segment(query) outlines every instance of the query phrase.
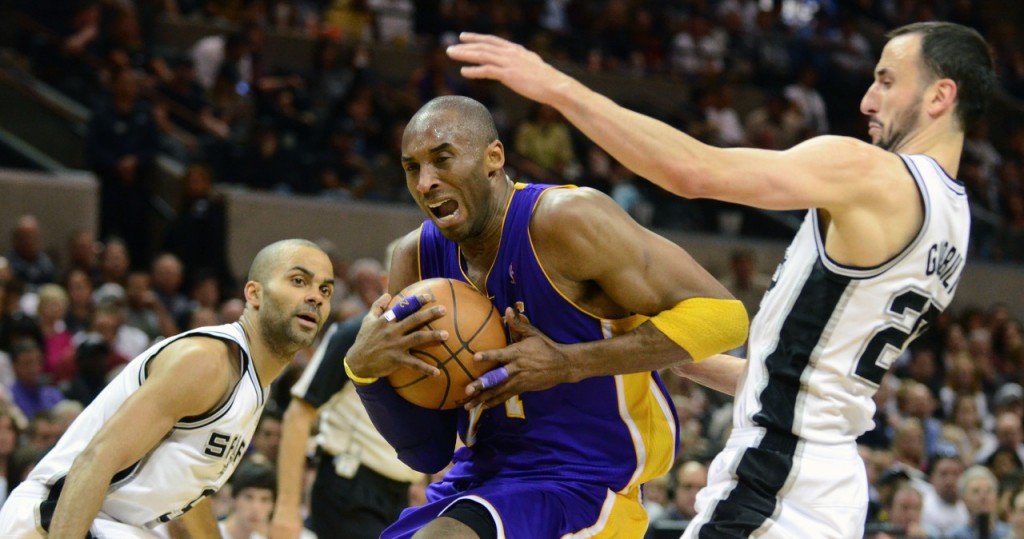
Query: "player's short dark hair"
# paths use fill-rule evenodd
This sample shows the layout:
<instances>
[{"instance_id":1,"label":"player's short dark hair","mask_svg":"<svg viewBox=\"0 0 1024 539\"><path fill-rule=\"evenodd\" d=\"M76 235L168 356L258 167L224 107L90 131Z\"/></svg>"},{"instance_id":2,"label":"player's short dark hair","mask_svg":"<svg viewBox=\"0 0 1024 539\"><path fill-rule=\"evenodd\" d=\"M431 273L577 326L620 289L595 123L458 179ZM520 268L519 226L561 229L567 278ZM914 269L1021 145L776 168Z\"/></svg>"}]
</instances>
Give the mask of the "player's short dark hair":
<instances>
[{"instance_id":1,"label":"player's short dark hair","mask_svg":"<svg viewBox=\"0 0 1024 539\"><path fill-rule=\"evenodd\" d=\"M230 482L233 497L237 497L242 491L249 488L270 490L274 499L276 500L277 490L277 480L275 467L272 464L247 460L240 464L231 477Z\"/></svg>"},{"instance_id":2,"label":"player's short dark hair","mask_svg":"<svg viewBox=\"0 0 1024 539\"><path fill-rule=\"evenodd\" d=\"M991 48L982 36L974 29L958 24L946 22L920 22L903 26L888 33L886 37L890 39L903 35L921 34L921 56L924 63L936 78L951 78L957 86L956 113L962 128L968 131L984 115L991 97L996 90L997 80Z\"/></svg>"}]
</instances>

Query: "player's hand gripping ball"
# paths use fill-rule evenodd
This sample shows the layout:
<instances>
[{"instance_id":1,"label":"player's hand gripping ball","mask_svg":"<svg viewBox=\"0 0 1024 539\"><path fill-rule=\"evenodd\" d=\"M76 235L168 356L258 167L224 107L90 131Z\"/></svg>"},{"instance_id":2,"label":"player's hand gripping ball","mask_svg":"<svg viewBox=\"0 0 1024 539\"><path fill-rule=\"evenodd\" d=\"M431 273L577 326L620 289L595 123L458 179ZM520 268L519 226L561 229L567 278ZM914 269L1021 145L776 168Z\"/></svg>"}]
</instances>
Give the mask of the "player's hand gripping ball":
<instances>
[{"instance_id":1,"label":"player's hand gripping ball","mask_svg":"<svg viewBox=\"0 0 1024 539\"><path fill-rule=\"evenodd\" d=\"M411 284L394 297L385 316L395 311L400 319L407 313L409 300L420 294L431 293L435 303L446 306L446 315L429 323L426 327L433 330L447 330L449 337L446 342L437 342L409 350L417 358L438 368L442 373L438 376L432 376L404 367L398 369L387 377L394 390L406 400L422 407L445 410L456 408L468 400L464 390L465 386L496 366L495 362L475 362L472 357L476 352L505 347L507 340L501 316L490 300L466 283L458 280L441 278L433 278Z\"/></svg>"}]
</instances>

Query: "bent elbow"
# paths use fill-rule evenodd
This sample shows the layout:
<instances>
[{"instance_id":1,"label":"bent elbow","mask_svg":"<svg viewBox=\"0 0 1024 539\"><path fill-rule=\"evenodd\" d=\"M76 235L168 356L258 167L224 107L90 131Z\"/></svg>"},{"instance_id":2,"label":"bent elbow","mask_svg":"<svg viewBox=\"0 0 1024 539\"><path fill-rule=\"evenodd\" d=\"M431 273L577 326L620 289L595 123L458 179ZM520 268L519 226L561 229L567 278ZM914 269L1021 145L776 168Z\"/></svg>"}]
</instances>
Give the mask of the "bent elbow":
<instances>
[{"instance_id":1,"label":"bent elbow","mask_svg":"<svg viewBox=\"0 0 1024 539\"><path fill-rule=\"evenodd\" d=\"M433 453L417 448L418 449L402 450L397 451L397 455L399 460L415 471L423 474L432 475L444 469L451 461L452 454L450 453L445 456L438 453Z\"/></svg>"}]
</instances>

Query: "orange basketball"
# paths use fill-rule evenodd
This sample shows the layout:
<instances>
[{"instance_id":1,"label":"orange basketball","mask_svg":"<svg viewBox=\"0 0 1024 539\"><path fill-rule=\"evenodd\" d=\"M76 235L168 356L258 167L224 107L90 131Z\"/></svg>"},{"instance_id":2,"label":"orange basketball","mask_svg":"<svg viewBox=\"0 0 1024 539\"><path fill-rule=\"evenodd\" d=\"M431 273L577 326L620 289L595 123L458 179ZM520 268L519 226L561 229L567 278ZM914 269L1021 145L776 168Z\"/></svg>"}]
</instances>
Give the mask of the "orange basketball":
<instances>
[{"instance_id":1,"label":"orange basketball","mask_svg":"<svg viewBox=\"0 0 1024 539\"><path fill-rule=\"evenodd\" d=\"M392 299L391 307L408 297L430 292L436 304L444 305L447 310L444 316L429 323L426 327L435 330L447 330L449 340L409 350L418 358L438 368L442 373L435 377L404 367L388 375L388 380L398 394L410 402L423 407L442 410L456 408L467 400L464 390L465 386L496 366L495 362L475 362L472 358L476 352L505 347L507 343L501 316L496 308L487 298L465 282L443 278L434 278L412 283Z\"/></svg>"}]
</instances>

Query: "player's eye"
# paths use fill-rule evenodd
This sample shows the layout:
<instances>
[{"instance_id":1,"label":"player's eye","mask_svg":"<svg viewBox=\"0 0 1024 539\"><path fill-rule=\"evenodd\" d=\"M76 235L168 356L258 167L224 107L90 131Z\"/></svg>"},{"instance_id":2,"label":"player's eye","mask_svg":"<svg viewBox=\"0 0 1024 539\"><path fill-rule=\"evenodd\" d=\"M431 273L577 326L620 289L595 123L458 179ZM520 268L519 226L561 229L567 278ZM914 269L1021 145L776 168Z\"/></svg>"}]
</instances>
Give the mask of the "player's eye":
<instances>
[{"instance_id":1,"label":"player's eye","mask_svg":"<svg viewBox=\"0 0 1024 539\"><path fill-rule=\"evenodd\" d=\"M307 280L303 277L299 276L296 276L292 278L293 285L294 284L298 286L301 286L305 285L306 281Z\"/></svg>"},{"instance_id":2,"label":"player's eye","mask_svg":"<svg viewBox=\"0 0 1024 539\"><path fill-rule=\"evenodd\" d=\"M325 286L321 287L321 294L325 297L331 297L333 292L332 288L328 286Z\"/></svg>"}]
</instances>

